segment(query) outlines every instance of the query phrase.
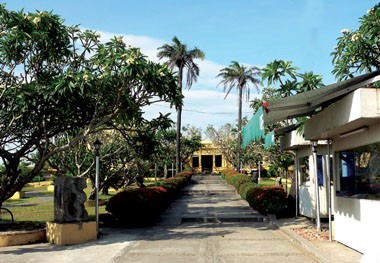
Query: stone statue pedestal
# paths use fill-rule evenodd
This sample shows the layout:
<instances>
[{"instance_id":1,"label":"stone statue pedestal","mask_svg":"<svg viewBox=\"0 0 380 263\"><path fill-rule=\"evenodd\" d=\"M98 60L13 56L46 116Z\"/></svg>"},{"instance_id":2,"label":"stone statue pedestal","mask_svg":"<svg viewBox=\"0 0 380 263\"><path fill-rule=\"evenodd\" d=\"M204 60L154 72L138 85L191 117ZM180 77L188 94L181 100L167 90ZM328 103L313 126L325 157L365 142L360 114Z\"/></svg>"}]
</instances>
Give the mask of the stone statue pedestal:
<instances>
[{"instance_id":1,"label":"stone statue pedestal","mask_svg":"<svg viewBox=\"0 0 380 263\"><path fill-rule=\"evenodd\" d=\"M54 191L54 222L47 222L46 236L47 242L61 246L66 245L70 245L79 244L88 241L97 239L97 226L95 221L88 221L88 214L84 206L84 203L87 198L83 190L86 188L86 179L77 177L58 176L55 182Z\"/></svg>"},{"instance_id":2,"label":"stone statue pedestal","mask_svg":"<svg viewBox=\"0 0 380 263\"><path fill-rule=\"evenodd\" d=\"M67 223L47 222L46 231L46 237L48 242L57 245L61 246L68 245L73 245L82 243L93 240L97 240L97 236L96 221L89 221L87 222L77 222Z\"/></svg>"}]
</instances>

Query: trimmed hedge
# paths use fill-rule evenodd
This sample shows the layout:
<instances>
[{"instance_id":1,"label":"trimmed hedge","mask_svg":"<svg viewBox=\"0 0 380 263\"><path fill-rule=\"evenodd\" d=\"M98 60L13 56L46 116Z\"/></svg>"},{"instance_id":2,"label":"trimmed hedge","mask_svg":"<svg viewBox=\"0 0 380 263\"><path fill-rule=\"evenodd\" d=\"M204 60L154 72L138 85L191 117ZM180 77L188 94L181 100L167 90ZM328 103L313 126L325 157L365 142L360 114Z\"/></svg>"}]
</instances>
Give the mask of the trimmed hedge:
<instances>
[{"instance_id":1,"label":"trimmed hedge","mask_svg":"<svg viewBox=\"0 0 380 263\"><path fill-rule=\"evenodd\" d=\"M253 189L246 194L246 199L250 206L259 212L264 215L271 214L278 214L287 207L287 199L285 191L282 187L278 186L262 186Z\"/></svg>"},{"instance_id":2,"label":"trimmed hedge","mask_svg":"<svg viewBox=\"0 0 380 263\"><path fill-rule=\"evenodd\" d=\"M110 198L106 206L106 210L111 213L114 222L118 225L126 225L141 226L154 223L160 215L179 195L182 188L191 182L192 172L182 172L171 178L158 182L157 186L141 188L130 188L123 191Z\"/></svg>"},{"instance_id":3,"label":"trimmed hedge","mask_svg":"<svg viewBox=\"0 0 380 263\"><path fill-rule=\"evenodd\" d=\"M252 181L250 177L244 174L240 174L233 170L229 170L222 171L221 177L227 181L227 183L235 187L236 190L242 198L246 200L252 208L256 210L260 213L264 215L271 213L279 215L284 215L287 213L283 212L287 209L288 202L285 190L281 187L277 186L260 186Z\"/></svg>"}]
</instances>

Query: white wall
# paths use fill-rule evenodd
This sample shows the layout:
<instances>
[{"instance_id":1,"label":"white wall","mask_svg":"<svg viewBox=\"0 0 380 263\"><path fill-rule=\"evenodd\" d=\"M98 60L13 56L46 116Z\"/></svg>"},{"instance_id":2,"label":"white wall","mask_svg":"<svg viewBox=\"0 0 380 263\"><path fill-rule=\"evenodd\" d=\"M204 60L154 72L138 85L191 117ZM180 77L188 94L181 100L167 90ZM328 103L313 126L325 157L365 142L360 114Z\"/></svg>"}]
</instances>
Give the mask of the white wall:
<instances>
[{"instance_id":1,"label":"white wall","mask_svg":"<svg viewBox=\"0 0 380 263\"><path fill-rule=\"evenodd\" d=\"M311 218L315 218L316 216L315 212L316 202L315 198L314 173L314 161L312 156L311 147L304 147L297 152L297 158L308 157L309 159L309 169L310 181L300 184L299 189L299 210L301 215ZM323 155L323 163L324 181L324 185L319 187L320 213L321 218L328 217L328 194L327 190L328 185L326 163L328 159L328 152L327 145L319 145L317 148L317 155ZM300 176L300 171L298 173Z\"/></svg>"},{"instance_id":2,"label":"white wall","mask_svg":"<svg viewBox=\"0 0 380 263\"><path fill-rule=\"evenodd\" d=\"M334 224L334 230L335 240L336 240L360 252L365 253L369 250L376 248L378 251L380 248L380 229L379 225L380 219L380 200L371 200L351 198L341 197L336 197L336 208L334 216L335 223Z\"/></svg>"},{"instance_id":3,"label":"white wall","mask_svg":"<svg viewBox=\"0 0 380 263\"><path fill-rule=\"evenodd\" d=\"M361 199L353 197L335 197L334 222L334 235L336 240L354 249L364 253L369 249L373 249L374 245L378 251L380 247L380 199L378 200ZM378 142L380 142L380 124L375 124L377 125L369 126L369 130L344 138L337 138L333 143L333 151L337 152L362 146ZM334 181L339 183L339 164L334 161L334 172L335 176ZM336 186L339 190L339 185ZM339 159L335 156L337 161Z\"/></svg>"}]
</instances>

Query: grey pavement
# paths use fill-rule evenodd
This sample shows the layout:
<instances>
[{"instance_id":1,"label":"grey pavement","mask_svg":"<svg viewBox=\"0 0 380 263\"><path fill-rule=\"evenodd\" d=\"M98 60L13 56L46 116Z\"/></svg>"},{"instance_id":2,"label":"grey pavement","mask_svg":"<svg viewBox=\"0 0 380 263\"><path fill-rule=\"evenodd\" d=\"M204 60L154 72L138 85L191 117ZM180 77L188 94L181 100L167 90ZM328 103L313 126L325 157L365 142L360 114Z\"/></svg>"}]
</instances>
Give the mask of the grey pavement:
<instances>
[{"instance_id":1,"label":"grey pavement","mask_svg":"<svg viewBox=\"0 0 380 263\"><path fill-rule=\"evenodd\" d=\"M304 226L310 224L308 220L301 218L282 219L277 221L278 227L274 227L267 219L249 207L247 203L238 196L232 187L228 185L217 176L194 176L194 183L185 188L181 197L162 215L161 220L153 227L130 229L102 229L102 234L98 240L78 245L60 247L49 244L38 244L0 248L0 262L40 262L132 262L136 263L165 262L206 262L284 262L360 262L361 254L354 251L336 242L320 241L311 242L301 237L291 229L296 226Z\"/></svg>"}]
</instances>

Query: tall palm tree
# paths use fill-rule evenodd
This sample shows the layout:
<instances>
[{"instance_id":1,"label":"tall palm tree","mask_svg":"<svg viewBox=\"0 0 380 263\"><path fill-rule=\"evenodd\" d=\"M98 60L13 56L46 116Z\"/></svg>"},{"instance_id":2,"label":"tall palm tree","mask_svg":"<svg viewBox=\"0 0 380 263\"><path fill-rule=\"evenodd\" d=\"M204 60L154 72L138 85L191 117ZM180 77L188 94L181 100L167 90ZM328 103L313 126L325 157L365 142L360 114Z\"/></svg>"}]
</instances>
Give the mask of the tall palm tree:
<instances>
[{"instance_id":1,"label":"tall palm tree","mask_svg":"<svg viewBox=\"0 0 380 263\"><path fill-rule=\"evenodd\" d=\"M228 96L233 88L236 88L238 92L238 151L237 156L238 162L237 167L238 171L240 170L241 154L242 134L241 136L242 124L242 104L243 92L245 92L247 101L249 99L250 91L250 83L254 85L259 93L259 82L258 77L260 74L260 69L256 67L247 67L242 65L235 61L232 61L229 67L223 68L217 76L223 78L218 85L223 84L224 90L226 93L225 98Z\"/></svg>"},{"instance_id":2,"label":"tall palm tree","mask_svg":"<svg viewBox=\"0 0 380 263\"><path fill-rule=\"evenodd\" d=\"M178 70L178 86L182 94L183 78L183 74L185 69L187 71L186 78L186 86L190 89L193 83L197 81L197 77L199 76L199 69L198 65L194 61L194 59L201 59L203 60L205 56L204 52L197 48L191 49L189 50L187 46L181 43L179 39L175 35L172 39L172 44L165 44L157 49L159 50L157 55L159 59L165 58L168 60L164 63L173 69L175 66ZM181 134L181 125L182 105L177 107L177 119L176 128L177 132L176 137L176 171L178 172L180 168Z\"/></svg>"}]
</instances>

